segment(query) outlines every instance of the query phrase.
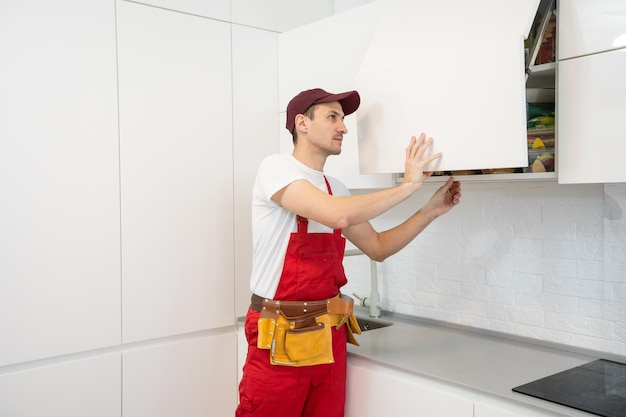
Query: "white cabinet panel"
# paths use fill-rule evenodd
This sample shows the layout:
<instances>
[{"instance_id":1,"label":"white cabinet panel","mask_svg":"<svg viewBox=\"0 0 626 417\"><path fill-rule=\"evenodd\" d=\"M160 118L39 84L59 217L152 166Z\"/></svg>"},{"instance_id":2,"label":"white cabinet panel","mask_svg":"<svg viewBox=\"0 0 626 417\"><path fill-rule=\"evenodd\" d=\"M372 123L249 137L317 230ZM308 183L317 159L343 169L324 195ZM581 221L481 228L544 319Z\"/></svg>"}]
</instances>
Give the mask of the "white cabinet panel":
<instances>
[{"instance_id":1,"label":"white cabinet panel","mask_svg":"<svg viewBox=\"0 0 626 417\"><path fill-rule=\"evenodd\" d=\"M411 137L422 132L434 138L432 152L442 152L443 156L436 165L430 166L428 170L461 170L470 169L519 167L528 165L526 128L523 37L514 37L482 47L451 49L430 53L429 58L433 63L408 64L360 73L357 77L357 88L362 94L362 104L357 113L359 143L360 173L387 173L404 172L405 150ZM490 56L502 58L483 66L476 66L475 56L486 57Z\"/></svg>"},{"instance_id":2,"label":"white cabinet panel","mask_svg":"<svg viewBox=\"0 0 626 417\"><path fill-rule=\"evenodd\" d=\"M279 97L281 152L290 154L293 149L291 136L285 128L285 115L286 107L290 99L301 91L319 87L331 92L340 92L356 89L355 78L367 49L383 6L382 2L378 1L282 34L279 39ZM365 188L388 187L392 185L392 177L387 175L359 175L358 140L355 115L350 115L345 119L348 132L342 146L342 155L328 158L325 168L325 172L340 179L350 188ZM302 50L306 44L306 53Z\"/></svg>"},{"instance_id":3,"label":"white cabinet panel","mask_svg":"<svg viewBox=\"0 0 626 417\"><path fill-rule=\"evenodd\" d=\"M237 341L236 333L233 329L232 333L178 342L156 347L137 349L124 353L123 398L123 417L163 417L182 416L189 417L228 416L233 415L237 402Z\"/></svg>"},{"instance_id":4,"label":"white cabinet panel","mask_svg":"<svg viewBox=\"0 0 626 417\"><path fill-rule=\"evenodd\" d=\"M0 366L8 364L114 345L120 342L120 253L119 180L114 5L108 0L85 2L80 0L56 2L30 0L0 3L0 195L0 323Z\"/></svg>"},{"instance_id":5,"label":"white cabinet panel","mask_svg":"<svg viewBox=\"0 0 626 417\"><path fill-rule=\"evenodd\" d=\"M432 152L443 152L443 158L431 170L457 170L527 166L526 107L523 39L528 33L540 2L533 0L506 2L493 0L441 2L406 0L389 0L376 29L357 77L357 87L363 94L363 105L357 112L359 141L360 167L362 173L404 172L405 148L411 136L424 132L435 139Z\"/></svg>"},{"instance_id":6,"label":"white cabinet panel","mask_svg":"<svg viewBox=\"0 0 626 417\"><path fill-rule=\"evenodd\" d=\"M346 399L346 417L376 417L383 416L406 417L413 417L417 415L436 416L473 417L473 402L469 399L462 398L452 394L453 388L435 389L436 383L429 381L428 385L419 381L417 377L413 377L385 368L377 369L372 365L364 366L354 365L359 361L351 361L348 367L348 373Z\"/></svg>"},{"instance_id":7,"label":"white cabinet panel","mask_svg":"<svg viewBox=\"0 0 626 417\"><path fill-rule=\"evenodd\" d=\"M137 3L156 6L162 8L191 14L226 21L230 21L230 0L212 0L208 1L204 0L138 0ZM120 1L127 1L125 0L117 0Z\"/></svg>"},{"instance_id":8,"label":"white cabinet panel","mask_svg":"<svg viewBox=\"0 0 626 417\"><path fill-rule=\"evenodd\" d=\"M231 0L232 20L231 22L278 32L283 32L327 17L333 15L333 0L318 0L314 1L306 0Z\"/></svg>"},{"instance_id":9,"label":"white cabinet panel","mask_svg":"<svg viewBox=\"0 0 626 417\"><path fill-rule=\"evenodd\" d=\"M560 0L558 4L558 35L557 40L559 44L559 59L565 59L618 48L626 47L626 3L622 0Z\"/></svg>"},{"instance_id":10,"label":"white cabinet panel","mask_svg":"<svg viewBox=\"0 0 626 417\"><path fill-rule=\"evenodd\" d=\"M36 417L60 416L67 417L113 417L121 415L121 360L120 353L66 362L58 364L0 375L0 415L8 417L17 417L21 416Z\"/></svg>"},{"instance_id":11,"label":"white cabinet panel","mask_svg":"<svg viewBox=\"0 0 626 417\"><path fill-rule=\"evenodd\" d=\"M557 125L559 140L557 156L557 166L560 183L606 183L626 181L626 172L623 168L623 155L626 148L626 100L626 48L559 62L558 67L558 112Z\"/></svg>"},{"instance_id":12,"label":"white cabinet panel","mask_svg":"<svg viewBox=\"0 0 626 417\"><path fill-rule=\"evenodd\" d=\"M122 216L123 338L127 342L234 324L233 257L233 159L230 25L202 18L121 1L118 6L119 81L120 89L120 133Z\"/></svg>"},{"instance_id":13,"label":"white cabinet panel","mask_svg":"<svg viewBox=\"0 0 626 417\"><path fill-rule=\"evenodd\" d=\"M234 224L236 253L235 266L236 316L244 316L250 303L250 277L252 256L251 203L251 193L259 163L265 156L279 151L279 135L277 107L278 95L277 33L236 25L232 26L233 91L234 161L234 196L235 200L234 211L235 220Z\"/></svg>"}]
</instances>

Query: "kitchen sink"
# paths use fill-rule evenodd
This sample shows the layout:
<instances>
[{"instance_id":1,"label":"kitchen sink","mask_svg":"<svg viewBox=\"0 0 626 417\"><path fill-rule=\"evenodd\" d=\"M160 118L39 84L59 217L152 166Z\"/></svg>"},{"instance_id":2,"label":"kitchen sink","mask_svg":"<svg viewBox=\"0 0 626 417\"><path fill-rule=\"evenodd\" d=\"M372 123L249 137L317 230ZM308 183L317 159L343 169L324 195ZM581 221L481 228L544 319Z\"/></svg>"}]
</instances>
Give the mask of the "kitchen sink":
<instances>
[{"instance_id":1,"label":"kitchen sink","mask_svg":"<svg viewBox=\"0 0 626 417\"><path fill-rule=\"evenodd\" d=\"M368 317L357 316L357 321L362 331L368 331L386 327L390 326L394 323Z\"/></svg>"}]
</instances>

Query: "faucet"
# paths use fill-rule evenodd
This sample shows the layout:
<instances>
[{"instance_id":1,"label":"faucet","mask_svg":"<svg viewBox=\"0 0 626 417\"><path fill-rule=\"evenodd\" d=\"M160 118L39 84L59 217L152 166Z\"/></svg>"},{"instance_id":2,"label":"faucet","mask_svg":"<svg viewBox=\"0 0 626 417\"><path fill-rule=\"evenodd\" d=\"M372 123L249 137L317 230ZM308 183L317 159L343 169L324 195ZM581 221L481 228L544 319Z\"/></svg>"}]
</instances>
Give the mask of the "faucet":
<instances>
[{"instance_id":1,"label":"faucet","mask_svg":"<svg viewBox=\"0 0 626 417\"><path fill-rule=\"evenodd\" d=\"M380 317L382 304L380 300L380 296L378 289L377 262L371 259L370 260L371 292L369 297L360 297L353 292L353 296L359 300L361 306L365 307L369 307L369 317L376 318ZM350 256L365 255L362 251L356 249L352 250L346 250L343 256Z\"/></svg>"}]
</instances>

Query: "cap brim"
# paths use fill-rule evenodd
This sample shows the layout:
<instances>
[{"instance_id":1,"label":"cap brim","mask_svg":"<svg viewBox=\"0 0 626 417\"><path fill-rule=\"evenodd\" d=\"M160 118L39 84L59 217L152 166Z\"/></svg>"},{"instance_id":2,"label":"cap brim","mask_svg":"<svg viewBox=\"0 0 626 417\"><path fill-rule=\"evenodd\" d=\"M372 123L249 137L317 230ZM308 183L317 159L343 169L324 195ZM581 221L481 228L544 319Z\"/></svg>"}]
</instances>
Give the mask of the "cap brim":
<instances>
[{"instance_id":1,"label":"cap brim","mask_svg":"<svg viewBox=\"0 0 626 417\"><path fill-rule=\"evenodd\" d=\"M327 102L338 101L341 105L345 116L353 113L357 110L360 105L360 94L356 91L350 91L345 93L335 94L331 94L323 98L315 101L318 103L325 103Z\"/></svg>"}]
</instances>

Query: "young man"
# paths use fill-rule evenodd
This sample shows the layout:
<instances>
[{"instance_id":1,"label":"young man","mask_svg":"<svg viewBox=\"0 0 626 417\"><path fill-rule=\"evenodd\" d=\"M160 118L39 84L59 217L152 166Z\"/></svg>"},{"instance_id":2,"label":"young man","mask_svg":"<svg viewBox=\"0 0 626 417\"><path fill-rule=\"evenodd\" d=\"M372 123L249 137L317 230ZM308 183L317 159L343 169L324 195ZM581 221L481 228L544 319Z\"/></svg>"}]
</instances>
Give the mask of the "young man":
<instances>
[{"instance_id":1,"label":"young man","mask_svg":"<svg viewBox=\"0 0 626 417\"><path fill-rule=\"evenodd\" d=\"M252 302L246 318L245 331L249 347L240 388L240 401L236 417L342 417L344 413L345 393L347 324L332 326L332 362L305 366L293 366L293 362L277 363L272 345L257 347L260 311L271 302L304 305L303 311L316 302L334 299L347 281L342 266L346 238L372 259L380 262L403 248L433 221L459 203L461 195L460 184L451 178L435 192L426 204L400 225L383 232L377 232L368 222L410 197L432 173L423 169L442 155L425 156L432 142L423 135L411 138L406 153L404 181L399 186L363 195L351 196L347 188L337 179L324 175L323 170L327 156L340 154L343 139L347 131L343 117L357 111L361 98L356 90L334 95L318 88L299 93L288 103L286 127L293 136L294 150L292 155L271 155L260 164L253 192L253 267L251 279Z\"/></svg>"}]
</instances>

